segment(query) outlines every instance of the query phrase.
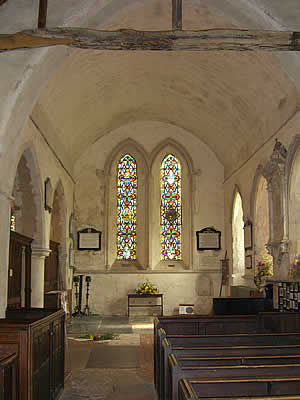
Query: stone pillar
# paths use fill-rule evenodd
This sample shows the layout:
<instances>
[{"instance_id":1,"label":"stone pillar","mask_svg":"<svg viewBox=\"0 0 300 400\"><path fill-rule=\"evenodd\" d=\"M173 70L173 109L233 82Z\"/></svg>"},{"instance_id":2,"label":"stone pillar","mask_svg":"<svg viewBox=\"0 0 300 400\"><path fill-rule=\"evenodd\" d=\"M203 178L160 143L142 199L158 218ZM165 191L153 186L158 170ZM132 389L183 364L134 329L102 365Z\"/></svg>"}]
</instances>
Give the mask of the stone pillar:
<instances>
[{"instance_id":1,"label":"stone pillar","mask_svg":"<svg viewBox=\"0 0 300 400\"><path fill-rule=\"evenodd\" d=\"M289 271L288 258L289 245L288 230L288 201L287 180L285 174L285 169L287 152L283 145L276 140L276 142L270 159L263 169L263 174L266 179L268 184L269 200L270 224L270 239L267 245L268 251L273 257L273 269L274 279L287 279Z\"/></svg>"},{"instance_id":2,"label":"stone pillar","mask_svg":"<svg viewBox=\"0 0 300 400\"><path fill-rule=\"evenodd\" d=\"M44 279L45 259L50 253L51 250L46 248L41 248L32 246L32 251L31 274L31 307L39 307L44 308Z\"/></svg>"},{"instance_id":3,"label":"stone pillar","mask_svg":"<svg viewBox=\"0 0 300 400\"><path fill-rule=\"evenodd\" d=\"M59 271L58 269L59 277L59 284L58 288L61 290L66 290L68 287L67 277L68 259L68 255L67 251L66 246L62 245L59 245Z\"/></svg>"},{"instance_id":4,"label":"stone pillar","mask_svg":"<svg viewBox=\"0 0 300 400\"><path fill-rule=\"evenodd\" d=\"M5 313L7 305L8 272L9 249L10 231L10 203L14 199L7 194L0 190L0 222L1 220L0 229L0 252L1 256L0 267L0 273L1 277L0 282L0 318L5 318Z\"/></svg>"}]
</instances>

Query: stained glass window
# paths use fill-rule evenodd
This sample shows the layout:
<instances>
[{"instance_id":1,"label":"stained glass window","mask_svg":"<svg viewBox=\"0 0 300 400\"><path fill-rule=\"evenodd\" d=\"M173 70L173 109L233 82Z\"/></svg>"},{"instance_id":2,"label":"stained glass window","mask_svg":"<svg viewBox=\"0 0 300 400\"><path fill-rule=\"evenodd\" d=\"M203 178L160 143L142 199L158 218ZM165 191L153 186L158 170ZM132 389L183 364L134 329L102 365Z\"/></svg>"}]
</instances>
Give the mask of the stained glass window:
<instances>
[{"instance_id":1,"label":"stained glass window","mask_svg":"<svg viewBox=\"0 0 300 400\"><path fill-rule=\"evenodd\" d=\"M137 199L137 167L136 162L132 156L127 153L120 161L118 165L117 194L117 260L136 260L136 221Z\"/></svg>"},{"instance_id":2,"label":"stained glass window","mask_svg":"<svg viewBox=\"0 0 300 400\"><path fill-rule=\"evenodd\" d=\"M182 206L181 185L181 166L179 160L173 155L169 153L164 159L161 165L161 260L181 260L181 243L182 239L181 235L182 231L181 221L182 219L181 210Z\"/></svg>"},{"instance_id":3,"label":"stained glass window","mask_svg":"<svg viewBox=\"0 0 300 400\"><path fill-rule=\"evenodd\" d=\"M14 201L12 201L11 206L11 211L10 226L10 230L15 231L16 231L16 223L15 212L15 208Z\"/></svg>"},{"instance_id":4,"label":"stained glass window","mask_svg":"<svg viewBox=\"0 0 300 400\"><path fill-rule=\"evenodd\" d=\"M10 223L11 222L10 226L10 230L14 231L16 230L15 217L14 215L11 215L11 219Z\"/></svg>"}]
</instances>

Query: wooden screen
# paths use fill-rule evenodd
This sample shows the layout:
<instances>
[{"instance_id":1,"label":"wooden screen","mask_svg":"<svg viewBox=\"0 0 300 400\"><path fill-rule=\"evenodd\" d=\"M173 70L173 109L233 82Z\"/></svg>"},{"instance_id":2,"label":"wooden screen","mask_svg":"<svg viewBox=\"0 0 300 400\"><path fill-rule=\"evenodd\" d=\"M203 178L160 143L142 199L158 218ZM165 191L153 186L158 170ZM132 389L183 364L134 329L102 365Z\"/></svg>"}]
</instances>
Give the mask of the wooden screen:
<instances>
[{"instance_id":1,"label":"wooden screen","mask_svg":"<svg viewBox=\"0 0 300 400\"><path fill-rule=\"evenodd\" d=\"M24 303L25 307L30 307L31 279L31 245L32 239L11 230L10 237L9 264L8 273L8 298L7 307L11 309L16 308L20 308L22 305L22 286L25 290L24 295Z\"/></svg>"}]
</instances>

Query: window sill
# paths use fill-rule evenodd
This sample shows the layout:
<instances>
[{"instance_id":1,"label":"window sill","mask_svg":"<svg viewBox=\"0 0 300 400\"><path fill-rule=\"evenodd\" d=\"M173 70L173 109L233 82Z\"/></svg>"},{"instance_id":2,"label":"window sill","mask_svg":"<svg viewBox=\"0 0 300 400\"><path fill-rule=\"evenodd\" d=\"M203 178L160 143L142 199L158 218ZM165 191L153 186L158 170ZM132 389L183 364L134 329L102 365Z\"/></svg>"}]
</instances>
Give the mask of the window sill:
<instances>
[{"instance_id":1,"label":"window sill","mask_svg":"<svg viewBox=\"0 0 300 400\"><path fill-rule=\"evenodd\" d=\"M143 271L145 270L138 261L139 260L132 260L128 261L124 260L117 260L110 266L108 266L107 271L108 272L126 272L124 271L130 272Z\"/></svg>"},{"instance_id":2,"label":"window sill","mask_svg":"<svg viewBox=\"0 0 300 400\"><path fill-rule=\"evenodd\" d=\"M170 272L185 271L189 269L190 268L186 267L183 261L161 260L153 269L153 270L158 271Z\"/></svg>"}]
</instances>

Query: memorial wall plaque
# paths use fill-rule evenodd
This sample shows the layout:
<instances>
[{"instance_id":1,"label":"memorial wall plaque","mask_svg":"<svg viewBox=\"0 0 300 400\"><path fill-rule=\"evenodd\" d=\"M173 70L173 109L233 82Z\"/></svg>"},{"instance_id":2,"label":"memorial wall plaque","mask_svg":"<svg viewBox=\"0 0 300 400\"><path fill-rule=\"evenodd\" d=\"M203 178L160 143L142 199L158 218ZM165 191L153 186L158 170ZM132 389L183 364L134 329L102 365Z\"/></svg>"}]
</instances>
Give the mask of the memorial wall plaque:
<instances>
[{"instance_id":1,"label":"memorial wall plaque","mask_svg":"<svg viewBox=\"0 0 300 400\"><path fill-rule=\"evenodd\" d=\"M212 227L208 227L196 232L197 238L197 250L220 250L221 248L221 232L216 230Z\"/></svg>"},{"instance_id":2,"label":"memorial wall plaque","mask_svg":"<svg viewBox=\"0 0 300 400\"><path fill-rule=\"evenodd\" d=\"M96 230L92 228L88 228L78 232L78 250L101 250L101 232Z\"/></svg>"}]
</instances>

